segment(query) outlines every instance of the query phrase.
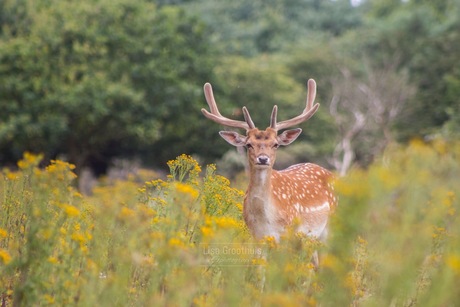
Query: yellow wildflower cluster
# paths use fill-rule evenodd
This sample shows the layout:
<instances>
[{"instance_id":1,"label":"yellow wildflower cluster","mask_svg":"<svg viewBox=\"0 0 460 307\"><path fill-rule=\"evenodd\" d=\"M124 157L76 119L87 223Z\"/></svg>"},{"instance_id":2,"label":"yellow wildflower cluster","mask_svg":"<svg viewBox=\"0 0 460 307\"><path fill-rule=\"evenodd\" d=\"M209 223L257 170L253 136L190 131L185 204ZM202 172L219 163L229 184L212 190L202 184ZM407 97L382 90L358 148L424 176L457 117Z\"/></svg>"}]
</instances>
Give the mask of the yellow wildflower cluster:
<instances>
[{"instance_id":1,"label":"yellow wildflower cluster","mask_svg":"<svg viewBox=\"0 0 460 307\"><path fill-rule=\"evenodd\" d=\"M65 214L69 217L78 217L80 214L80 212L76 207L69 204L64 204L61 206L63 206Z\"/></svg>"},{"instance_id":2,"label":"yellow wildflower cluster","mask_svg":"<svg viewBox=\"0 0 460 307\"><path fill-rule=\"evenodd\" d=\"M8 234L8 232L4 229L0 228L0 239L7 238Z\"/></svg>"},{"instance_id":3,"label":"yellow wildflower cluster","mask_svg":"<svg viewBox=\"0 0 460 307\"><path fill-rule=\"evenodd\" d=\"M170 169L170 178L177 181L181 182L186 179L192 184L196 184L200 173L201 173L201 168L198 163L198 162L188 155L182 154L174 160L167 161L167 164Z\"/></svg>"},{"instance_id":4,"label":"yellow wildflower cluster","mask_svg":"<svg viewBox=\"0 0 460 307\"><path fill-rule=\"evenodd\" d=\"M217 235L228 234L228 231L232 231L240 234L244 232L245 227L241 219L237 219L233 217L227 216L213 216L205 215L204 225L200 228L202 235L206 238L212 238Z\"/></svg>"},{"instance_id":5,"label":"yellow wildflower cluster","mask_svg":"<svg viewBox=\"0 0 460 307\"><path fill-rule=\"evenodd\" d=\"M51 164L50 165L46 167L46 172L59 180L63 180L70 181L76 178L76 174L71 171L75 169L75 165L63 161L57 160L51 160Z\"/></svg>"},{"instance_id":6,"label":"yellow wildflower cluster","mask_svg":"<svg viewBox=\"0 0 460 307\"><path fill-rule=\"evenodd\" d=\"M174 182L174 187L177 192L181 194L183 194L190 197L192 200L196 200L198 198L199 194L199 193L193 186L189 184L185 184L180 182L176 182L175 184Z\"/></svg>"},{"instance_id":7,"label":"yellow wildflower cluster","mask_svg":"<svg viewBox=\"0 0 460 307\"><path fill-rule=\"evenodd\" d=\"M214 223L220 228L235 228L240 227L240 223L235 219L230 217L223 216L221 217L215 217L214 219Z\"/></svg>"},{"instance_id":8,"label":"yellow wildflower cluster","mask_svg":"<svg viewBox=\"0 0 460 307\"><path fill-rule=\"evenodd\" d=\"M448 250L458 250L459 246L455 242L460 234L453 226L458 216L459 202L456 193L458 182L455 173L459 171L458 156L460 152L459 144L436 140L429 143L414 139L407 147L389 146L381 160L374 163L366 170L352 170L349 175L338 180L336 187L340 197L340 204L336 214L331 220L332 237L329 246L334 246L333 250L322 259L324 270L321 275L330 281L334 280L334 291L325 290L325 295L338 298L336 302L342 303L345 299L353 305L359 305L362 300L369 304L388 305L396 301L409 301L414 302L428 296L429 291L439 282L443 283L447 280L439 280L447 266L454 270L456 263L455 252L442 256ZM442 258L446 260L442 269ZM443 276L451 281L450 277Z\"/></svg>"},{"instance_id":9,"label":"yellow wildflower cluster","mask_svg":"<svg viewBox=\"0 0 460 307\"><path fill-rule=\"evenodd\" d=\"M25 152L23 155L23 159L18 162L17 164L20 169L25 170L27 169L36 167L40 163L43 158L43 156L42 154L36 155L32 153L28 152Z\"/></svg>"},{"instance_id":10,"label":"yellow wildflower cluster","mask_svg":"<svg viewBox=\"0 0 460 307\"><path fill-rule=\"evenodd\" d=\"M446 256L446 263L449 268L458 276L460 276L460 254L451 254Z\"/></svg>"},{"instance_id":11,"label":"yellow wildflower cluster","mask_svg":"<svg viewBox=\"0 0 460 307\"><path fill-rule=\"evenodd\" d=\"M11 257L9 253L5 250L0 248L0 259L3 264L7 264L11 261Z\"/></svg>"},{"instance_id":12,"label":"yellow wildflower cluster","mask_svg":"<svg viewBox=\"0 0 460 307\"><path fill-rule=\"evenodd\" d=\"M20 177L20 173L18 172L13 172L7 169L5 171L4 169L5 178L8 180L14 181L19 179Z\"/></svg>"},{"instance_id":13,"label":"yellow wildflower cluster","mask_svg":"<svg viewBox=\"0 0 460 307\"><path fill-rule=\"evenodd\" d=\"M454 305L459 299L460 253L458 219L460 206L457 192L460 146L437 140L428 144L418 140L405 147L390 146L381 159L365 170L353 170L335 183L341 202L331 220L327 244L296 232L298 220L277 243L272 236L259 242L251 238L242 219L243 191L231 187L228 179L216 174L216 167L210 164L201 175L201 167L191 156L183 155L168 163L172 174L165 180L150 180L141 186L133 179L110 182L101 179L91 196L81 195L72 185L74 166L63 161L52 161L45 169L39 168L42 157L26 153L17 171L4 170L0 183L0 298L7 305L84 305L91 306L116 304L123 305L207 306L214 305L292 305L313 306L372 305L379 306L413 304L423 302L430 306ZM311 264L315 249L319 252L319 271Z\"/></svg>"}]
</instances>

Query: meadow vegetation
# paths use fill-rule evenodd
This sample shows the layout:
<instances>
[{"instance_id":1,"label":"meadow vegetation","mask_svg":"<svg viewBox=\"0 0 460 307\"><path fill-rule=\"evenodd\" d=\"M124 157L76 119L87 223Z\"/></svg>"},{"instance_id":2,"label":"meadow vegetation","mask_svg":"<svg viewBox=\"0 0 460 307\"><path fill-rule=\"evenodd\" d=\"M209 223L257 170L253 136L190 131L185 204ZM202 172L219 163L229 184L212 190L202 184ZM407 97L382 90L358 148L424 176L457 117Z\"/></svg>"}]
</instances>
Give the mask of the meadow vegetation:
<instances>
[{"instance_id":1,"label":"meadow vegetation","mask_svg":"<svg viewBox=\"0 0 460 307\"><path fill-rule=\"evenodd\" d=\"M91 196L83 196L74 187L74 165L61 161L52 161L44 168L38 165L43 162L41 156L28 153L17 164L18 170L3 170L0 182L0 302L6 306L33 306L42 305L73 306L235 306L239 305L288 306L453 306L460 301L460 251L459 202L460 144L436 140L429 143L414 140L408 146L390 145L382 156L366 169L354 169L346 176L337 180L336 189L340 199L339 206L331 221L330 238L326 245L290 230L278 245L270 237L257 242L252 239L242 220L241 214L244 192L233 187L228 179L217 174L215 165L201 166L189 156L183 155L168 163L170 174L165 180L155 179L140 183L132 178L110 184L100 184ZM320 269L316 272L310 261L314 249L320 250Z\"/></svg>"}]
</instances>

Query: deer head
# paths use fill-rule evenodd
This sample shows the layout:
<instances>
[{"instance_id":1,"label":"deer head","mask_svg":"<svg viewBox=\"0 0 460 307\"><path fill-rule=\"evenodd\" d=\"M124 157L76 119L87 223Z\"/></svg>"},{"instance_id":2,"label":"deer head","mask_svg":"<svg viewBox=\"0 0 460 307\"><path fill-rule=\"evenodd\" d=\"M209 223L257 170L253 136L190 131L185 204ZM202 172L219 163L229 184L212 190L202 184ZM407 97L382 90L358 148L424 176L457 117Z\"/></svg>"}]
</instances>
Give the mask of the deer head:
<instances>
[{"instance_id":1,"label":"deer head","mask_svg":"<svg viewBox=\"0 0 460 307\"><path fill-rule=\"evenodd\" d=\"M221 115L218 109L213 93L211 84L207 83L204 86L205 97L211 112L202 108L202 112L208 119L225 126L246 129L246 135L242 135L234 131L220 131L219 134L229 143L235 146L245 146L248 150L249 163L251 168L262 168L273 167L276 157L276 151L279 146L285 146L291 144L299 136L303 129L298 128L287 130L279 134L279 131L299 124L307 120L312 117L319 107L318 103L313 105L316 94L316 83L312 78L308 82L308 92L306 102L306 107L300 115L291 119L277 123L277 109L276 104L273 108L270 121L270 126L264 130L260 130L254 125L247 107L242 108L245 121L232 120Z\"/></svg>"}]
</instances>

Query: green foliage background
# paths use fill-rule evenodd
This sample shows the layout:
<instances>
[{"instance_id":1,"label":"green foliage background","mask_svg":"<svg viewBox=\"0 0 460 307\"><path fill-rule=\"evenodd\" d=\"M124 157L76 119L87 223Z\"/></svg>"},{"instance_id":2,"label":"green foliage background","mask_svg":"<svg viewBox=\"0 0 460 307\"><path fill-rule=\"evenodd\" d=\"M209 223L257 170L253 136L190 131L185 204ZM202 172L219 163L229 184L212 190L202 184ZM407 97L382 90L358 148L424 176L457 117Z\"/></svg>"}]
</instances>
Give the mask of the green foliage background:
<instances>
[{"instance_id":1,"label":"green foliage background","mask_svg":"<svg viewBox=\"0 0 460 307\"><path fill-rule=\"evenodd\" d=\"M7 162L25 150L44 152L48 157L63 154L80 167L91 161L104 161L118 155L130 155L139 150L157 148L157 141L168 139L172 142L188 138L192 131L203 131L197 121L190 121L186 114L198 114L200 97L198 89L210 74L212 68L208 56L213 51L207 44L204 25L194 18L188 17L181 8L167 6L159 8L146 1L102 1L81 2L65 1L3 1L2 38L0 47L1 79L1 102L2 106L1 135L2 161ZM160 154L165 151L154 150L152 154ZM22 23L15 22L20 17Z\"/></svg>"},{"instance_id":2,"label":"green foliage background","mask_svg":"<svg viewBox=\"0 0 460 307\"><path fill-rule=\"evenodd\" d=\"M459 53L460 4L458 0L447 0L436 4L429 1L364 1L354 6L347 0L214 1L202 0L176 1L119 0L111 1L3 0L0 4L0 164L13 164L25 150L44 153L47 158L64 157L78 166L89 166L103 173L113 157L141 158L146 163L163 167L166 161L184 152L200 156L203 161L214 161L229 149L218 137L215 124L206 121L198 110L205 105L201 87L207 81L213 83L218 102L225 113L238 118L242 105L248 105L260 127L265 127L272 105L279 104L281 117L292 116L301 110L305 94L304 84L309 77L318 80L318 100L323 106L313 121L303 125L305 132L300 140L307 149L299 160L314 160L326 164L340 136L328 111L335 80L342 78L340 73L345 67L358 80L365 80L368 69L378 71L390 66L396 74L405 74L416 92L406 103L403 111L391 126L393 139L406 141L414 137L426 137L440 134L447 138L457 138L459 129L458 100L460 90ZM375 146L368 138L353 140L357 151L357 162L367 164Z\"/></svg>"}]
</instances>

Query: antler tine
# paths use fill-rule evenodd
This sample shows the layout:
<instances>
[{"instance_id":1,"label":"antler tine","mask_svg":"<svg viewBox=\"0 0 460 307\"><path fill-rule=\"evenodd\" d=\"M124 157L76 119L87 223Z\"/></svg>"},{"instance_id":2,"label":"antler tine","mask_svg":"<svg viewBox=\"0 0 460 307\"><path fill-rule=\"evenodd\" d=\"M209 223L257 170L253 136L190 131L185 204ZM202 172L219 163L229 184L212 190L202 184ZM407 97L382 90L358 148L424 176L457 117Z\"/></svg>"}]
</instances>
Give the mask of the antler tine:
<instances>
[{"instance_id":1,"label":"antler tine","mask_svg":"<svg viewBox=\"0 0 460 307\"><path fill-rule=\"evenodd\" d=\"M313 103L316 97L316 83L314 79L309 79L307 83L308 92L307 93L306 109L310 110L313 106Z\"/></svg>"},{"instance_id":2,"label":"antler tine","mask_svg":"<svg viewBox=\"0 0 460 307\"><path fill-rule=\"evenodd\" d=\"M255 126L254 122L253 122L249 112L247 108L244 106L242 109L245 120L248 125L250 129L254 129L255 127Z\"/></svg>"},{"instance_id":3,"label":"antler tine","mask_svg":"<svg viewBox=\"0 0 460 307\"><path fill-rule=\"evenodd\" d=\"M288 120L277 123L276 122L277 107L275 106L272 113L271 127L276 130L280 130L285 129L292 126L297 125L311 118L318 109L320 105L317 103L313 105L316 95L316 83L313 79L309 79L307 84L308 88L307 100L306 101L306 106L302 113L296 117Z\"/></svg>"},{"instance_id":4,"label":"antler tine","mask_svg":"<svg viewBox=\"0 0 460 307\"><path fill-rule=\"evenodd\" d=\"M210 112L203 108L201 110L204 116L213 121L222 125L232 127L238 128L242 128L248 130L254 128L254 124L249 114L249 113L245 107L243 107L243 113L247 122L242 121L234 120L227 118L221 115L219 111L213 94L212 87L210 83L206 83L204 86L204 91L206 100L210 108Z\"/></svg>"},{"instance_id":5,"label":"antler tine","mask_svg":"<svg viewBox=\"0 0 460 307\"><path fill-rule=\"evenodd\" d=\"M276 124L277 112L277 106L276 104L273 108L270 121L270 128L276 129L277 123Z\"/></svg>"}]
</instances>

